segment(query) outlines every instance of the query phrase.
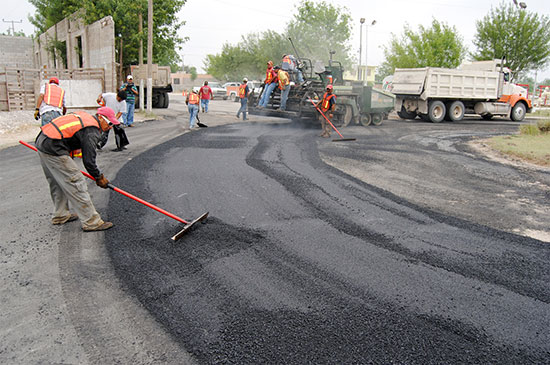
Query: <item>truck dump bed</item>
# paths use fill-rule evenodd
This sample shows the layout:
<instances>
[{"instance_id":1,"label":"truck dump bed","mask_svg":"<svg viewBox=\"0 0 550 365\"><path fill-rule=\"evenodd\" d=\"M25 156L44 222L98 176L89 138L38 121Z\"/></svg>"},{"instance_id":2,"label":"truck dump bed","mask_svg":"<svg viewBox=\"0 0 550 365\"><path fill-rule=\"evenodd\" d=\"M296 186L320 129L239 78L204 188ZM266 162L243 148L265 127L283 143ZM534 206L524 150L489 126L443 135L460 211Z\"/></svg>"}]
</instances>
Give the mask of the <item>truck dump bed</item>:
<instances>
[{"instance_id":1,"label":"truck dump bed","mask_svg":"<svg viewBox=\"0 0 550 365\"><path fill-rule=\"evenodd\" d=\"M435 68L427 67L429 68L411 69L396 69L394 75L392 92L397 95L415 95L419 97L423 100L430 98L445 99L445 98L467 100L465 99L478 100L496 100L499 96L499 82L500 72L455 69Z\"/></svg>"}]
</instances>

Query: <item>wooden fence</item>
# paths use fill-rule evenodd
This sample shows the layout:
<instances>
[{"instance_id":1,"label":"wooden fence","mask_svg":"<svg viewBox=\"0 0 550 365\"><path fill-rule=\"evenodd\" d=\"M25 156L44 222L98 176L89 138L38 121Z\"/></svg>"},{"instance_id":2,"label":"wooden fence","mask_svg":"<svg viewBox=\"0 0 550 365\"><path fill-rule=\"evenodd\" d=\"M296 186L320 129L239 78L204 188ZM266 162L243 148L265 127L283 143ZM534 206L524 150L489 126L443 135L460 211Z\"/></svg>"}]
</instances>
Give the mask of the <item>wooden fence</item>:
<instances>
[{"instance_id":1,"label":"wooden fence","mask_svg":"<svg viewBox=\"0 0 550 365\"><path fill-rule=\"evenodd\" d=\"M5 68L0 70L0 110L6 111L23 110L30 110L34 109L39 92L41 81L47 80L51 77L57 77L62 84L62 80L100 80L102 90L105 91L105 70L101 68L85 69L21 69Z\"/></svg>"}]
</instances>

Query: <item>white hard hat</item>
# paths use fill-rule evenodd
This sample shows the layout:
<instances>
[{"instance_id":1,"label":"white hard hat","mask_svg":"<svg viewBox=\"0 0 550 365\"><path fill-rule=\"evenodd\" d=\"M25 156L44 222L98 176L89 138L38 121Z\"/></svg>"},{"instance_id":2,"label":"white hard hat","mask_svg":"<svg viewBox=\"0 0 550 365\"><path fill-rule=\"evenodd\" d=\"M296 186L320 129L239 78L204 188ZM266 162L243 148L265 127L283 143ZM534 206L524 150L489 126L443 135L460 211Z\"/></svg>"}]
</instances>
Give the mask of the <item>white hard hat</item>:
<instances>
[{"instance_id":1,"label":"white hard hat","mask_svg":"<svg viewBox=\"0 0 550 365\"><path fill-rule=\"evenodd\" d=\"M248 82L248 80L249 79L245 78L244 77L243 82Z\"/></svg>"}]
</instances>

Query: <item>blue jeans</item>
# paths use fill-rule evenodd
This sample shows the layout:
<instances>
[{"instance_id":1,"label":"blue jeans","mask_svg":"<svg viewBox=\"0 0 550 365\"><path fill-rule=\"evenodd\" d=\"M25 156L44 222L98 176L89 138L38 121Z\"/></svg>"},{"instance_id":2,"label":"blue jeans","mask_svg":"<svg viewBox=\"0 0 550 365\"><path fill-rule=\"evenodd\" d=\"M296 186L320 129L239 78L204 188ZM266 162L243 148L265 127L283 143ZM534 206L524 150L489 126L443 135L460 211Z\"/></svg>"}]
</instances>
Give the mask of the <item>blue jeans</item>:
<instances>
[{"instance_id":1,"label":"blue jeans","mask_svg":"<svg viewBox=\"0 0 550 365\"><path fill-rule=\"evenodd\" d=\"M201 107L203 112L208 112L209 101L211 100L208 99L201 99Z\"/></svg>"},{"instance_id":2,"label":"blue jeans","mask_svg":"<svg viewBox=\"0 0 550 365\"><path fill-rule=\"evenodd\" d=\"M281 98L280 109L282 110L286 110L286 104L291 87L290 85L286 85L285 90L281 91Z\"/></svg>"},{"instance_id":3,"label":"blue jeans","mask_svg":"<svg viewBox=\"0 0 550 365\"><path fill-rule=\"evenodd\" d=\"M195 120L199 110L199 106L196 104L190 104L188 105L188 109L190 116L189 123L189 127L192 128L194 127Z\"/></svg>"},{"instance_id":4,"label":"blue jeans","mask_svg":"<svg viewBox=\"0 0 550 365\"><path fill-rule=\"evenodd\" d=\"M41 125L43 126L47 124L53 120L54 119L61 116L61 112L60 114L59 112L54 110L51 110L41 115Z\"/></svg>"},{"instance_id":5,"label":"blue jeans","mask_svg":"<svg viewBox=\"0 0 550 365\"><path fill-rule=\"evenodd\" d=\"M123 120L124 124L128 126L134 123L134 117L135 103L130 103L127 101L126 100L127 106L127 113L123 114Z\"/></svg>"},{"instance_id":6,"label":"blue jeans","mask_svg":"<svg viewBox=\"0 0 550 365\"><path fill-rule=\"evenodd\" d=\"M243 120L247 120L247 103L248 99L246 98L240 98L241 106L237 113L237 118L239 118L242 111L243 116Z\"/></svg>"},{"instance_id":7,"label":"blue jeans","mask_svg":"<svg viewBox=\"0 0 550 365\"><path fill-rule=\"evenodd\" d=\"M277 85L277 83L271 83L265 87L263 95L258 106L266 107L268 103L270 97L273 91Z\"/></svg>"}]
</instances>

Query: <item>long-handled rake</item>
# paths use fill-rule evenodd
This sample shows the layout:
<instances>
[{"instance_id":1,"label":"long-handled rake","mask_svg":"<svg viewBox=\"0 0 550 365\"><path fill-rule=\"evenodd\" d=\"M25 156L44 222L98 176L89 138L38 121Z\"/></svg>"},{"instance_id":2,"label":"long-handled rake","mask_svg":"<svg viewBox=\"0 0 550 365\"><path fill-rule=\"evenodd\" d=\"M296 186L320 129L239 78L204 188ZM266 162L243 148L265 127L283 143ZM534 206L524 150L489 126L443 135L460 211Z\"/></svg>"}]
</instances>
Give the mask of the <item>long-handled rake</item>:
<instances>
[{"instance_id":1,"label":"long-handled rake","mask_svg":"<svg viewBox=\"0 0 550 365\"><path fill-rule=\"evenodd\" d=\"M109 183L108 188L136 201L163 214L184 224L185 224L184 228L173 236L171 239L175 241L182 237L190 228L198 222L203 221L208 217L209 211L203 214L197 218L191 221L187 221L163 209L148 202L125 191ZM35 151L37 151L36 147L22 141L18 141L23 145ZM94 178L86 172L79 170L83 175L95 181L95 178Z\"/></svg>"},{"instance_id":2,"label":"long-handled rake","mask_svg":"<svg viewBox=\"0 0 550 365\"><path fill-rule=\"evenodd\" d=\"M315 107L324 118L332 127L338 134L341 138L339 139L332 139L333 142L346 141L354 141L357 139L355 138L344 138L342 134L339 131L333 124L318 107L312 99L309 99L309 100Z\"/></svg>"}]
</instances>

